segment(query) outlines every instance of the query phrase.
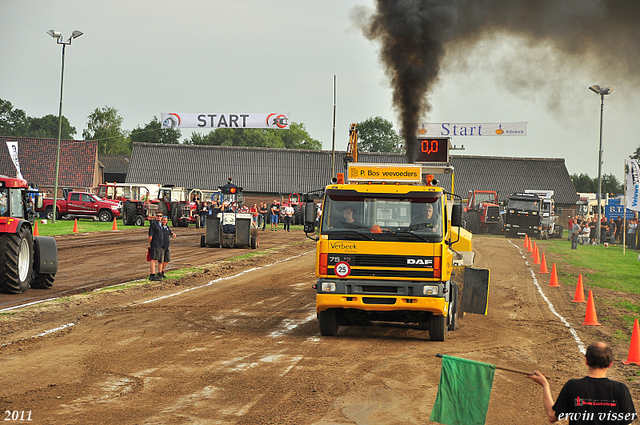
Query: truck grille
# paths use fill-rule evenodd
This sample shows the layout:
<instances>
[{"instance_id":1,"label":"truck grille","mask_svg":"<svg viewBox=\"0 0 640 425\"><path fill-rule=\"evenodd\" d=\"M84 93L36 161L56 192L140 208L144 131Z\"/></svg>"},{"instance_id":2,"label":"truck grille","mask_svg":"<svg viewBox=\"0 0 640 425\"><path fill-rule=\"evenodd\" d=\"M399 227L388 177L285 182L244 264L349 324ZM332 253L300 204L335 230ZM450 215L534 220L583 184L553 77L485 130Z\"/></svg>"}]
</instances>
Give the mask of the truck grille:
<instances>
[{"instance_id":1,"label":"truck grille","mask_svg":"<svg viewBox=\"0 0 640 425\"><path fill-rule=\"evenodd\" d=\"M498 222L500 215L500 211L498 206L490 206L488 207L487 208L487 212L486 221L489 222Z\"/></svg>"}]
</instances>

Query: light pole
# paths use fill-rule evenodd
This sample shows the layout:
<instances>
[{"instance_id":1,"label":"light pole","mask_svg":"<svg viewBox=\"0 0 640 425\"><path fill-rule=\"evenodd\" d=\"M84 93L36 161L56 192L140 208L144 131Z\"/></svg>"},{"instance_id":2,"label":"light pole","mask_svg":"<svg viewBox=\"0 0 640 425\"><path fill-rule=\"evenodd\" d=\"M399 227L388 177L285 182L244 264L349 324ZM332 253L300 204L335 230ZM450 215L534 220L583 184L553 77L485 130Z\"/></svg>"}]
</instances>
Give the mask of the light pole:
<instances>
[{"instance_id":1,"label":"light pole","mask_svg":"<svg viewBox=\"0 0 640 425\"><path fill-rule=\"evenodd\" d=\"M602 180L601 170L602 166L602 145L603 123L603 114L604 96L611 94L614 88L608 87L601 87L598 85L594 85L588 88L601 97L600 124L599 149L598 172L598 183L597 204L598 216L597 214L596 237L597 244L600 245L601 241L601 202Z\"/></svg>"},{"instance_id":2,"label":"light pole","mask_svg":"<svg viewBox=\"0 0 640 425\"><path fill-rule=\"evenodd\" d=\"M64 73L64 66L65 50L66 46L71 44L72 40L84 34L78 30L74 30L67 41L63 41L63 35L58 31L50 30L46 33L56 39L58 44L62 44L62 57L61 82L59 112L59 123L57 143L57 153L55 173L54 191L53 196L54 204L52 219L52 223L55 223L57 208L57 201L58 179L59 173L60 151L61 128L62 120L63 89Z\"/></svg>"}]
</instances>

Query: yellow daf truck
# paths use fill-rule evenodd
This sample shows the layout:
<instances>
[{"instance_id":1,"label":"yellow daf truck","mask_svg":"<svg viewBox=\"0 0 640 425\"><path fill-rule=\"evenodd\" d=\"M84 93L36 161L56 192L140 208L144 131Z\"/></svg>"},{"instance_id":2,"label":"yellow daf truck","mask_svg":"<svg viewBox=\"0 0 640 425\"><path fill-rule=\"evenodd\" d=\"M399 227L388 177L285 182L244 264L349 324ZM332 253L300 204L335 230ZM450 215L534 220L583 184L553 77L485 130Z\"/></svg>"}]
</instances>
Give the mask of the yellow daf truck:
<instances>
[{"instance_id":1,"label":"yellow daf truck","mask_svg":"<svg viewBox=\"0 0 640 425\"><path fill-rule=\"evenodd\" d=\"M490 271L470 267L473 263L472 235L461 227L462 199L438 186L432 175L425 175L422 164L374 164L350 163L346 179L341 174L324 190L321 216L318 230L316 256L316 308L321 334L325 336L336 336L340 326L363 326L377 321L411 323L422 329L429 330L430 340L445 341L448 331L455 330L462 312L486 314ZM315 232L315 210L311 195L306 195L307 205L305 212L305 231L308 235Z\"/></svg>"}]
</instances>

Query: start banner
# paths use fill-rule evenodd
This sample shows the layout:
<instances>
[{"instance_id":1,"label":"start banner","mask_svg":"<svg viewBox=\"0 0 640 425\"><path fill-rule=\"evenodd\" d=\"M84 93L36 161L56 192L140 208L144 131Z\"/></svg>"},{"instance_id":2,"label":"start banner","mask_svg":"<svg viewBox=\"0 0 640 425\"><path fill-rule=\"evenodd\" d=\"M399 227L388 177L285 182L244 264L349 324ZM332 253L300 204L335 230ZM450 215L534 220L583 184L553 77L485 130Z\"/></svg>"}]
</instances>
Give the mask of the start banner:
<instances>
[{"instance_id":1,"label":"start banner","mask_svg":"<svg viewBox=\"0 0 640 425\"><path fill-rule=\"evenodd\" d=\"M502 122L500 123L423 123L419 125L418 134L421 135L450 137L457 136L472 137L493 136L527 136L527 122Z\"/></svg>"},{"instance_id":2,"label":"start banner","mask_svg":"<svg viewBox=\"0 0 640 425\"><path fill-rule=\"evenodd\" d=\"M161 129L202 128L209 128L213 129L222 128L247 128L270 129L289 129L289 121L290 113L284 113L253 114L245 113L202 113L198 114L182 113L161 113L162 124Z\"/></svg>"}]
</instances>

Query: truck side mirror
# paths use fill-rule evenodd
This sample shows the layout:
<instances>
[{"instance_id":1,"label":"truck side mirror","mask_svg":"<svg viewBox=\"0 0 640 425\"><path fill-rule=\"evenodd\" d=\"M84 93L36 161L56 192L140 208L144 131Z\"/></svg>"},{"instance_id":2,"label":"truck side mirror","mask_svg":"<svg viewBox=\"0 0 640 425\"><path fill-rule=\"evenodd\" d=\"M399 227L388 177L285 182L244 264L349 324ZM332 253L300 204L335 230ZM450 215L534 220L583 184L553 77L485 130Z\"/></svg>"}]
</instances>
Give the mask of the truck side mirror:
<instances>
[{"instance_id":1,"label":"truck side mirror","mask_svg":"<svg viewBox=\"0 0 640 425\"><path fill-rule=\"evenodd\" d=\"M461 205L457 204L452 205L452 210L451 225L454 226L460 227L462 224L462 210Z\"/></svg>"},{"instance_id":2,"label":"truck side mirror","mask_svg":"<svg viewBox=\"0 0 640 425\"><path fill-rule=\"evenodd\" d=\"M314 233L315 231L316 210L314 202L306 202L304 205L304 233Z\"/></svg>"}]
</instances>

